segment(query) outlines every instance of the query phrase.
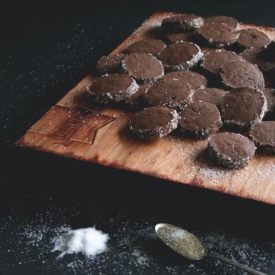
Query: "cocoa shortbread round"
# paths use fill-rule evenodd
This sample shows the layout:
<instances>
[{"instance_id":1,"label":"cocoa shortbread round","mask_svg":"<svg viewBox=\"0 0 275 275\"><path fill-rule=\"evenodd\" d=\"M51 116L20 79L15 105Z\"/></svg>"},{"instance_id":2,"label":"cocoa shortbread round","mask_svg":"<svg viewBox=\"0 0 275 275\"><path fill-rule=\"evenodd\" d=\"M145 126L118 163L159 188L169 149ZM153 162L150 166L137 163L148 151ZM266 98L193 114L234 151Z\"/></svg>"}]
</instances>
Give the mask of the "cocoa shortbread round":
<instances>
[{"instance_id":1,"label":"cocoa shortbread round","mask_svg":"<svg viewBox=\"0 0 275 275\"><path fill-rule=\"evenodd\" d=\"M201 60L200 65L198 68L200 73L205 75L206 76L208 80L208 84L213 87L222 88L224 88L221 81L220 73L221 67L227 63L232 61L235 60L243 60L242 57L233 51L231 51L223 49L216 49L209 52L203 56Z\"/></svg>"},{"instance_id":2,"label":"cocoa shortbread round","mask_svg":"<svg viewBox=\"0 0 275 275\"><path fill-rule=\"evenodd\" d=\"M146 102L150 106L163 106L178 109L182 109L183 107L191 102L194 90L190 86L189 84L182 80L176 79L170 78L172 79L164 79L153 84L147 91L145 95Z\"/></svg>"},{"instance_id":3,"label":"cocoa shortbread round","mask_svg":"<svg viewBox=\"0 0 275 275\"><path fill-rule=\"evenodd\" d=\"M207 84L207 78L203 75L199 73L193 71L187 70L189 71L177 71L166 73L163 78L164 79L175 79L182 80L189 84L193 90L206 88Z\"/></svg>"},{"instance_id":4,"label":"cocoa shortbread round","mask_svg":"<svg viewBox=\"0 0 275 275\"><path fill-rule=\"evenodd\" d=\"M215 16L205 17L205 24L214 24L227 25L233 28L233 29L237 29L239 26L240 25L238 20L236 18L229 16L221 15L217 15Z\"/></svg>"},{"instance_id":5,"label":"cocoa shortbread round","mask_svg":"<svg viewBox=\"0 0 275 275\"><path fill-rule=\"evenodd\" d=\"M239 169L245 167L255 155L256 147L253 142L247 137L238 133L226 132L220 132L222 133L217 133L209 137L208 142L207 153L207 157L214 163L219 166L229 169Z\"/></svg>"},{"instance_id":6,"label":"cocoa shortbread round","mask_svg":"<svg viewBox=\"0 0 275 275\"><path fill-rule=\"evenodd\" d=\"M269 59L265 52L266 48L264 47L259 47L257 48L248 48L242 51L239 55L245 60L257 66L263 73L267 73L274 72L275 68L275 60Z\"/></svg>"},{"instance_id":7,"label":"cocoa shortbread round","mask_svg":"<svg viewBox=\"0 0 275 275\"><path fill-rule=\"evenodd\" d=\"M164 39L167 44L173 43L186 42L193 42L194 38L196 34L196 32L194 31L189 31L187 32L170 32L165 34L163 39Z\"/></svg>"},{"instance_id":8,"label":"cocoa shortbread round","mask_svg":"<svg viewBox=\"0 0 275 275\"><path fill-rule=\"evenodd\" d=\"M103 56L98 60L96 65L96 69L99 74L105 74L109 73L109 74L122 72L121 71L122 69L122 62L127 55L123 53L116 53L118 54L113 54L105 56Z\"/></svg>"},{"instance_id":9,"label":"cocoa shortbread round","mask_svg":"<svg viewBox=\"0 0 275 275\"><path fill-rule=\"evenodd\" d=\"M96 78L92 83L87 86L87 90L90 97L94 102L102 103L104 104L111 103L115 103L127 100L133 94L138 90L139 86L133 78L126 74L112 74L110 75L105 75L101 77Z\"/></svg>"},{"instance_id":10,"label":"cocoa shortbread round","mask_svg":"<svg viewBox=\"0 0 275 275\"><path fill-rule=\"evenodd\" d=\"M255 144L257 146L257 150L262 153L271 154L275 154L275 121L260 121L262 122L256 124L252 126L249 132L249 136Z\"/></svg>"},{"instance_id":11,"label":"cocoa shortbread round","mask_svg":"<svg viewBox=\"0 0 275 275\"><path fill-rule=\"evenodd\" d=\"M162 30L166 32L179 32L183 31L183 32L192 30L196 29L200 27L204 24L204 18L201 16L193 14L177 14L172 16L164 18L162 21Z\"/></svg>"},{"instance_id":12,"label":"cocoa shortbread round","mask_svg":"<svg viewBox=\"0 0 275 275\"><path fill-rule=\"evenodd\" d=\"M252 125L261 121L266 113L267 107L267 102L263 92L259 90L254 88L243 87L241 88L236 88L229 91L224 95L221 101L221 116L224 123L229 126L234 128L246 130L248 128Z\"/></svg>"},{"instance_id":13,"label":"cocoa shortbread round","mask_svg":"<svg viewBox=\"0 0 275 275\"><path fill-rule=\"evenodd\" d=\"M166 107L157 107L149 107L142 110L134 114L130 121L129 125L129 129L132 134L137 138L143 140L151 140L157 138L162 138L166 136L176 129L178 124L178 114L176 110Z\"/></svg>"},{"instance_id":14,"label":"cocoa shortbread round","mask_svg":"<svg viewBox=\"0 0 275 275\"><path fill-rule=\"evenodd\" d=\"M220 76L222 80L222 84L227 88L233 88L246 87L255 88L261 90L265 88L265 82L263 74L257 66L247 61L243 60L233 60L235 61L228 62L221 67L220 72Z\"/></svg>"},{"instance_id":15,"label":"cocoa shortbread round","mask_svg":"<svg viewBox=\"0 0 275 275\"><path fill-rule=\"evenodd\" d=\"M222 89L216 88L207 88L203 89L195 90L195 91L192 98L193 102L201 100L202 101L206 101L215 104L218 108L219 110L221 107L221 102L223 97L226 93L226 91Z\"/></svg>"},{"instance_id":16,"label":"cocoa shortbread round","mask_svg":"<svg viewBox=\"0 0 275 275\"><path fill-rule=\"evenodd\" d=\"M275 41L273 38L268 45L264 47L262 47L261 57L266 60L269 60L271 62L275 62Z\"/></svg>"},{"instance_id":17,"label":"cocoa shortbread round","mask_svg":"<svg viewBox=\"0 0 275 275\"><path fill-rule=\"evenodd\" d=\"M129 74L132 77L140 84L145 83L152 83L162 78L164 74L164 68L162 64L156 57L151 54L143 53L138 53L134 52L127 55L127 57L123 60L122 65L123 70L124 69L125 73Z\"/></svg>"},{"instance_id":18,"label":"cocoa shortbread round","mask_svg":"<svg viewBox=\"0 0 275 275\"><path fill-rule=\"evenodd\" d=\"M236 53L235 52L223 49L217 49L219 50L212 51L207 54L204 55L201 60L200 66L207 75L211 74L214 75L218 75L222 66L229 62L236 60L242 60L242 57Z\"/></svg>"},{"instance_id":19,"label":"cocoa shortbread round","mask_svg":"<svg viewBox=\"0 0 275 275\"><path fill-rule=\"evenodd\" d=\"M178 43L174 43L170 44L159 53L159 58L163 65L166 72L186 70L190 69L196 65L199 61L202 58L203 54L199 46L196 44L192 42L182 42Z\"/></svg>"},{"instance_id":20,"label":"cocoa shortbread round","mask_svg":"<svg viewBox=\"0 0 275 275\"><path fill-rule=\"evenodd\" d=\"M273 88L266 88L262 90L263 93L266 98L267 102L267 109L266 113L271 113L275 112L275 89Z\"/></svg>"},{"instance_id":21,"label":"cocoa shortbread round","mask_svg":"<svg viewBox=\"0 0 275 275\"><path fill-rule=\"evenodd\" d=\"M166 43L160 39L154 38L146 38L148 39L144 39L138 40L129 45L124 52L129 54L130 53L136 52L143 53L148 53L157 56L160 51L166 47Z\"/></svg>"},{"instance_id":22,"label":"cocoa shortbread round","mask_svg":"<svg viewBox=\"0 0 275 275\"><path fill-rule=\"evenodd\" d=\"M224 48L233 45L236 41L239 36L239 33L232 27L226 24L214 23L210 24L205 24L197 30L197 39L201 42L197 44L201 43L205 45L209 45L218 48Z\"/></svg>"},{"instance_id":23,"label":"cocoa shortbread round","mask_svg":"<svg viewBox=\"0 0 275 275\"><path fill-rule=\"evenodd\" d=\"M269 36L267 34L260 30L253 28L249 28L245 29L239 30L239 36L237 40L236 39L236 44L239 46L240 50L243 50L247 48L256 48L263 47L267 46L270 42L271 40Z\"/></svg>"},{"instance_id":24,"label":"cocoa shortbread round","mask_svg":"<svg viewBox=\"0 0 275 275\"><path fill-rule=\"evenodd\" d=\"M205 101L195 101L186 106L180 113L178 124L178 129L183 135L197 139L205 139L210 135L217 132L221 127L223 123L221 119L220 113L216 105Z\"/></svg>"},{"instance_id":25,"label":"cocoa shortbread round","mask_svg":"<svg viewBox=\"0 0 275 275\"><path fill-rule=\"evenodd\" d=\"M136 92L131 95L130 97L125 100L125 102L130 109L136 110L140 110L144 108L148 105L145 98L145 94L146 94L151 84L141 84Z\"/></svg>"}]
</instances>

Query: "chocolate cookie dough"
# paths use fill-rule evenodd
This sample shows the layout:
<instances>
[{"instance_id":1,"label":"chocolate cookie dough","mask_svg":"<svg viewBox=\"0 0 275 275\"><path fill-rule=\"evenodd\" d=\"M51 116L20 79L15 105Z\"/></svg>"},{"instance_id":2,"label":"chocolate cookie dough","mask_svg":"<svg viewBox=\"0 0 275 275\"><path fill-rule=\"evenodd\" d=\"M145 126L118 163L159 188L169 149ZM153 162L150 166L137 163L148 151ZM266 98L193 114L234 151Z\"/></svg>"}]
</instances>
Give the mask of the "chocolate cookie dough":
<instances>
[{"instance_id":1,"label":"chocolate cookie dough","mask_svg":"<svg viewBox=\"0 0 275 275\"><path fill-rule=\"evenodd\" d=\"M193 71L187 70L189 71L178 71L166 73L163 78L164 79L175 79L182 80L189 84L190 85L192 89L202 89L206 87L207 85L207 78L203 75L199 73Z\"/></svg>"},{"instance_id":2,"label":"chocolate cookie dough","mask_svg":"<svg viewBox=\"0 0 275 275\"><path fill-rule=\"evenodd\" d=\"M180 116L178 122L178 129L183 135L197 139L203 139L207 138L211 134L216 133L220 128L222 126L222 122L219 110L218 110L217 106L211 103L203 101L197 101L189 104L180 112Z\"/></svg>"},{"instance_id":3,"label":"chocolate cookie dough","mask_svg":"<svg viewBox=\"0 0 275 275\"><path fill-rule=\"evenodd\" d=\"M255 155L256 148L253 142L247 137L237 133L224 132L222 133L217 133L209 137L208 142L207 155L211 161L217 165L230 169L239 169L245 167Z\"/></svg>"},{"instance_id":4,"label":"chocolate cookie dough","mask_svg":"<svg viewBox=\"0 0 275 275\"><path fill-rule=\"evenodd\" d=\"M153 39L147 38L149 39L142 39L132 43L126 48L125 53L131 53L135 52L144 53L148 53L157 56L161 50L165 48L166 46L166 44L161 39L151 38Z\"/></svg>"},{"instance_id":5,"label":"chocolate cookie dough","mask_svg":"<svg viewBox=\"0 0 275 275\"><path fill-rule=\"evenodd\" d=\"M179 32L183 31L183 32L192 30L196 29L200 27L204 24L204 18L198 15L192 14L178 14L168 17L164 18L162 21L162 29L166 32Z\"/></svg>"},{"instance_id":6,"label":"chocolate cookie dough","mask_svg":"<svg viewBox=\"0 0 275 275\"><path fill-rule=\"evenodd\" d=\"M263 118L267 109L267 102L265 97L263 93L259 90L253 88L244 87L240 88L236 88L231 90L224 95L221 102L221 116L224 123L229 126L234 128L246 130L248 128L252 125L261 121Z\"/></svg>"},{"instance_id":7,"label":"chocolate cookie dough","mask_svg":"<svg viewBox=\"0 0 275 275\"><path fill-rule=\"evenodd\" d=\"M162 138L166 136L170 133L177 128L178 122L178 114L176 110L165 107L150 107L142 110L134 114L130 121L129 128L130 132L137 138L143 140L149 140L157 138Z\"/></svg>"},{"instance_id":8,"label":"chocolate cookie dough","mask_svg":"<svg viewBox=\"0 0 275 275\"><path fill-rule=\"evenodd\" d=\"M186 105L191 102L193 93L193 89L191 89L190 85L185 82L186 81L170 78L172 79L164 79L153 84L147 91L145 95L146 101L149 106L163 106L178 109L182 109Z\"/></svg>"},{"instance_id":9,"label":"chocolate cookie dough","mask_svg":"<svg viewBox=\"0 0 275 275\"><path fill-rule=\"evenodd\" d=\"M131 96L138 90L139 86L133 78L126 74L113 74L109 75L105 75L101 77L96 78L92 83L87 86L87 90L90 97L94 102L102 103L104 104L111 103L115 103L119 102L124 101Z\"/></svg>"},{"instance_id":10,"label":"chocolate cookie dough","mask_svg":"<svg viewBox=\"0 0 275 275\"><path fill-rule=\"evenodd\" d=\"M145 83L149 84L154 82L162 78L164 74L164 68L162 64L156 57L151 54L143 53L129 53L122 63L122 66L125 72L135 79L138 83L139 84Z\"/></svg>"},{"instance_id":11,"label":"chocolate cookie dough","mask_svg":"<svg viewBox=\"0 0 275 275\"><path fill-rule=\"evenodd\" d=\"M179 43L174 43L170 44L160 52L159 57L159 58L163 65L165 70L165 72L178 71L186 70L190 69L196 65L199 61L202 58L203 54L200 48L197 44L190 42L181 42Z\"/></svg>"},{"instance_id":12,"label":"chocolate cookie dough","mask_svg":"<svg viewBox=\"0 0 275 275\"><path fill-rule=\"evenodd\" d=\"M223 85L228 88L233 88L246 87L255 88L261 90L265 88L265 81L263 75L263 74L259 69L258 67L251 63L244 60L236 60L227 63L222 66L220 71L220 75L222 80Z\"/></svg>"},{"instance_id":13,"label":"chocolate cookie dough","mask_svg":"<svg viewBox=\"0 0 275 275\"><path fill-rule=\"evenodd\" d=\"M275 121L263 121L261 122L256 124L252 126L249 132L249 136L253 141L257 147L257 150L262 153L271 154L275 154Z\"/></svg>"}]
</instances>

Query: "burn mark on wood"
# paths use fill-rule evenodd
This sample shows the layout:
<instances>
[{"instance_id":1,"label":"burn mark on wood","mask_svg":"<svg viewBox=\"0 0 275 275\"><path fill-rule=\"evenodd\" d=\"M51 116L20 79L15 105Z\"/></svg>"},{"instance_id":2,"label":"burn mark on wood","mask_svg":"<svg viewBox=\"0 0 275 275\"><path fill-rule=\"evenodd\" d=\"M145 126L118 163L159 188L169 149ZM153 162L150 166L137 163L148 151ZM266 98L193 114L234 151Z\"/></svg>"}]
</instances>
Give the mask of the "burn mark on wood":
<instances>
[{"instance_id":1,"label":"burn mark on wood","mask_svg":"<svg viewBox=\"0 0 275 275\"><path fill-rule=\"evenodd\" d=\"M51 128L50 126L50 131L45 131L44 125L35 125L31 130L41 133L46 134L50 138L54 139L58 143L68 146L72 141L76 141L84 143L93 144L96 138L97 131L101 128L105 126L116 119L116 118L102 114L101 110L97 109L87 110L79 108L67 108L58 106L54 106L47 114L48 117L56 116L58 112L60 120L55 123Z\"/></svg>"}]
</instances>

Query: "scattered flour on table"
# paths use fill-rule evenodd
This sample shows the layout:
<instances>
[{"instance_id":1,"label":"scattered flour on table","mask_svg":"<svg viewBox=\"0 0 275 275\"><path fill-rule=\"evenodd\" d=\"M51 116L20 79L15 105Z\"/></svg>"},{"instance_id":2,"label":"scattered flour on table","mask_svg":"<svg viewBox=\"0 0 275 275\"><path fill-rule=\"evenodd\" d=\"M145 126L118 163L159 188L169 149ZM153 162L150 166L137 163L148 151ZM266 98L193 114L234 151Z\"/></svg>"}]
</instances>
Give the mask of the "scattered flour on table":
<instances>
[{"instance_id":1,"label":"scattered flour on table","mask_svg":"<svg viewBox=\"0 0 275 275\"><path fill-rule=\"evenodd\" d=\"M54 238L55 248L51 251L61 251L59 257L63 257L66 254L78 253L82 253L88 257L92 257L105 251L107 247L107 242L109 238L108 234L102 233L104 232L97 230L94 226L89 228L83 228L74 230L70 230L66 235Z\"/></svg>"}]
</instances>

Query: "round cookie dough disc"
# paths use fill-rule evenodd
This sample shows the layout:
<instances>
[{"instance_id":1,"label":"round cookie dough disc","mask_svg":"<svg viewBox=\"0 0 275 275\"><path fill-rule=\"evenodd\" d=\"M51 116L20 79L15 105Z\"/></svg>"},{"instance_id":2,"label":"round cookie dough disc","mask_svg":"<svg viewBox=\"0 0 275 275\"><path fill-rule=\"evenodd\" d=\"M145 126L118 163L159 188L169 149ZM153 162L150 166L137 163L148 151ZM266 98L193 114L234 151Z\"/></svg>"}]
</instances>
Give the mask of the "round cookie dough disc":
<instances>
[{"instance_id":1,"label":"round cookie dough disc","mask_svg":"<svg viewBox=\"0 0 275 275\"><path fill-rule=\"evenodd\" d=\"M107 75L95 79L92 83L88 85L87 90L92 100L96 102L105 104L110 103L124 101L128 98L138 90L139 86L133 78L126 74L113 74Z\"/></svg>"},{"instance_id":2,"label":"round cookie dough disc","mask_svg":"<svg viewBox=\"0 0 275 275\"><path fill-rule=\"evenodd\" d=\"M148 140L157 138L161 138L166 136L170 133L177 128L178 120L178 114L175 110L165 107L150 107L142 110L134 114L130 121L129 128L130 132L137 138L143 140Z\"/></svg>"},{"instance_id":3,"label":"round cookie dough disc","mask_svg":"<svg viewBox=\"0 0 275 275\"><path fill-rule=\"evenodd\" d=\"M247 165L254 156L255 154L256 148L253 142L248 138L242 135L237 133L224 132L222 133L217 133L209 137L207 150L208 152L208 157L216 164L224 167L230 169L239 169Z\"/></svg>"},{"instance_id":4,"label":"round cookie dough disc","mask_svg":"<svg viewBox=\"0 0 275 275\"><path fill-rule=\"evenodd\" d=\"M252 126L249 132L249 135L256 145L259 151L263 153L271 154L275 154L275 121L263 121L261 122L256 124Z\"/></svg>"},{"instance_id":5,"label":"round cookie dough disc","mask_svg":"<svg viewBox=\"0 0 275 275\"><path fill-rule=\"evenodd\" d=\"M191 102L193 93L194 92L191 88L189 84L182 80L174 79L164 79L153 84L147 91L145 95L146 102L150 106L157 106L168 107L178 109L182 109L186 105Z\"/></svg>"},{"instance_id":6,"label":"round cookie dough disc","mask_svg":"<svg viewBox=\"0 0 275 275\"><path fill-rule=\"evenodd\" d=\"M235 60L227 63L222 66L220 71L220 75L223 83L226 87L231 88L247 87L254 88L261 90L265 88L265 82L263 74L259 69L259 68L251 63L244 60L243 61L239 60Z\"/></svg>"},{"instance_id":7,"label":"round cookie dough disc","mask_svg":"<svg viewBox=\"0 0 275 275\"><path fill-rule=\"evenodd\" d=\"M195 66L199 61L202 58L203 54L200 48L197 44L190 42L180 42L178 43L174 43L170 44L160 52L159 57L159 58L163 65L166 72L177 71L187 70Z\"/></svg>"},{"instance_id":8,"label":"round cookie dough disc","mask_svg":"<svg viewBox=\"0 0 275 275\"><path fill-rule=\"evenodd\" d=\"M220 113L216 105L208 102L202 101L197 101L192 103L191 103L183 109L180 113L178 124L178 128L184 135L192 137L198 139L205 139L211 134L215 133L222 126L222 122L221 118Z\"/></svg>"},{"instance_id":9,"label":"round cookie dough disc","mask_svg":"<svg viewBox=\"0 0 275 275\"><path fill-rule=\"evenodd\" d=\"M154 82L162 78L164 74L164 69L162 64L156 57L151 54L143 53L138 53L134 52L127 55L127 56L123 61L122 66L125 72L126 73L127 73L132 77L140 84L146 83L149 84Z\"/></svg>"},{"instance_id":10,"label":"round cookie dough disc","mask_svg":"<svg viewBox=\"0 0 275 275\"><path fill-rule=\"evenodd\" d=\"M226 93L223 97L221 103L221 116L225 124L231 126L243 129L247 129L252 125L261 121L264 116L267 109L267 102L265 97L263 93L259 90L252 88L242 87L244 88L239 88L233 89Z\"/></svg>"}]
</instances>

